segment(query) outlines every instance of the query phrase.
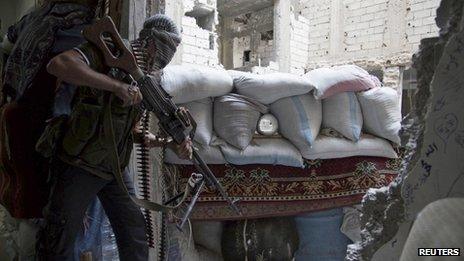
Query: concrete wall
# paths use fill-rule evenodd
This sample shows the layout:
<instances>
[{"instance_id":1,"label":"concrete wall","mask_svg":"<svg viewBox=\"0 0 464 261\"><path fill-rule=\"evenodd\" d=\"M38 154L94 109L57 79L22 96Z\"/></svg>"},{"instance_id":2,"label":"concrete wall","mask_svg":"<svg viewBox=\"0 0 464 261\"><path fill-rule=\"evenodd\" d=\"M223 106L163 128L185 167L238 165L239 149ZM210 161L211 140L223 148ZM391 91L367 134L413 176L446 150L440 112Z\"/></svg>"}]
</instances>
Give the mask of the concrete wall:
<instances>
[{"instance_id":1,"label":"concrete wall","mask_svg":"<svg viewBox=\"0 0 464 261\"><path fill-rule=\"evenodd\" d=\"M304 0L299 2L296 11L308 19L310 24L309 39L309 67L316 67L329 64L340 63L362 59L376 59L386 63L388 59L391 64L401 64L410 63L410 55L418 49L418 45L421 39L438 35L438 29L434 23L435 11L439 4L440 0L400 0L394 1L382 0Z\"/></svg>"},{"instance_id":2,"label":"concrete wall","mask_svg":"<svg viewBox=\"0 0 464 261\"><path fill-rule=\"evenodd\" d=\"M301 8L300 12L302 16L306 17L309 21L309 58L313 60L316 58L322 58L329 54L329 38L331 25L330 22L330 4L331 0L321 0L317 1L308 1L304 2Z\"/></svg>"},{"instance_id":3,"label":"concrete wall","mask_svg":"<svg viewBox=\"0 0 464 261\"><path fill-rule=\"evenodd\" d=\"M412 55L417 49L421 39L438 35L438 29L434 24L435 10L439 3L439 0L400 0L396 1L380 0L295 0L291 1L273 1L273 7L262 7L258 10L252 7L238 14L231 9L230 13L221 11L221 40L222 46L221 61L227 69L236 68L247 70L254 66L268 66L273 62L277 63L278 70L300 74L312 68L341 64L354 63L370 70L382 70L389 73L396 70L399 74L390 78L388 82L389 86L400 86L402 68L410 65ZM265 42L259 40L261 32L273 29L273 40ZM246 50L251 51L249 63L242 61Z\"/></svg>"}]
</instances>

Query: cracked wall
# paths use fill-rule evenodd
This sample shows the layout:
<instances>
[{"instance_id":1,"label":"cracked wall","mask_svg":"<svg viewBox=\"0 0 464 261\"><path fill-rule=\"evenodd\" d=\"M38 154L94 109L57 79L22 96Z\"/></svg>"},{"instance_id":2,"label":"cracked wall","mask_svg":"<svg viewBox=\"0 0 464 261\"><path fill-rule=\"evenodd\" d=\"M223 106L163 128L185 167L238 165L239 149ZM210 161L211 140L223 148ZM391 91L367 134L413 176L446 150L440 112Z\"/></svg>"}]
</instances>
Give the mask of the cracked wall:
<instances>
[{"instance_id":1,"label":"cracked wall","mask_svg":"<svg viewBox=\"0 0 464 261\"><path fill-rule=\"evenodd\" d=\"M418 213L428 204L442 198L464 196L464 165L460 157L464 151L464 118L462 114L464 107L462 100L464 96L462 68L464 61L464 22L463 15L464 2L457 0L443 0L438 11L437 25L441 28L439 37L422 39L419 51L413 58L413 66L417 69L418 81L417 99L412 116L403 121L403 140L407 148L401 167L400 177L388 187L368 191L363 200L361 224L362 230L362 240L349 246L347 260L398 260L412 224Z\"/></svg>"}]
</instances>

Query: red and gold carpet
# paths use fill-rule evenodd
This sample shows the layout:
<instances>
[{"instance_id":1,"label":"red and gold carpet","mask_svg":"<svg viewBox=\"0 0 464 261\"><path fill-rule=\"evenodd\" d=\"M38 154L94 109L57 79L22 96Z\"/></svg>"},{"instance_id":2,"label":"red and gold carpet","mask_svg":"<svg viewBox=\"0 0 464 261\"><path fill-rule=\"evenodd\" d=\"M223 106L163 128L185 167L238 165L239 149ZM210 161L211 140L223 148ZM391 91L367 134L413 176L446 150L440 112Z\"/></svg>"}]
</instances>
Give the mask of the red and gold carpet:
<instances>
[{"instance_id":1,"label":"red and gold carpet","mask_svg":"<svg viewBox=\"0 0 464 261\"><path fill-rule=\"evenodd\" d=\"M345 206L359 203L366 191L370 188L378 188L389 184L398 175L399 159L391 159L376 157L366 157L362 156L337 159L319 160L306 160L304 168L289 167L276 165L208 165L231 197L240 198L238 204L244 215L240 217L232 211L221 197L214 191L207 190L202 193L192 213L191 219L202 220L217 220L249 218L257 218L277 216L293 215L301 213ZM194 166L188 165L176 165L176 171L180 175L182 187L195 170Z\"/></svg>"}]
</instances>

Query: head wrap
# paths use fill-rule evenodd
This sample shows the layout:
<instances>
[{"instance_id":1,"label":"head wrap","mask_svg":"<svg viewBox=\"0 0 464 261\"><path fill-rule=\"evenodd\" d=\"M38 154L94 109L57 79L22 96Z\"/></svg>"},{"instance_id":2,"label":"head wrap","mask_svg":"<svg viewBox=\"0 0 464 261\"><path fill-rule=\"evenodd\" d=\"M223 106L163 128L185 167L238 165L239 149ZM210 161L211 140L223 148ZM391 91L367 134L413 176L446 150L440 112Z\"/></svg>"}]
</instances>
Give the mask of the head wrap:
<instances>
[{"instance_id":1,"label":"head wrap","mask_svg":"<svg viewBox=\"0 0 464 261\"><path fill-rule=\"evenodd\" d=\"M178 29L175 23L168 16L161 14L156 14L146 20L144 24L142 29L139 34L139 40L143 41L150 40L154 41L155 47L156 48L155 53L153 57L154 61L153 68L152 69L158 70L163 68L170 62L176 51L177 47L181 41L181 37Z\"/></svg>"}]
</instances>

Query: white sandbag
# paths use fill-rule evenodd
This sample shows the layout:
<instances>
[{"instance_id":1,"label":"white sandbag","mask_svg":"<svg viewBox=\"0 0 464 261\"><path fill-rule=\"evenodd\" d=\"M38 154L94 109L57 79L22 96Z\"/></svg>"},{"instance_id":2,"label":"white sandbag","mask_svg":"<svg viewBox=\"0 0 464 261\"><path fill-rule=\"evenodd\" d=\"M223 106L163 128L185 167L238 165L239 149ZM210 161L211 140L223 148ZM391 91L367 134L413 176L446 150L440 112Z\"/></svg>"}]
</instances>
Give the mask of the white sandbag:
<instances>
[{"instance_id":1,"label":"white sandbag","mask_svg":"<svg viewBox=\"0 0 464 261\"><path fill-rule=\"evenodd\" d=\"M308 79L297 75L286 73L274 73L262 75L236 71L228 71L233 79L234 86L236 89L237 93L253 98L264 104L269 104L281 98L304 94L309 92L314 88Z\"/></svg>"},{"instance_id":2,"label":"white sandbag","mask_svg":"<svg viewBox=\"0 0 464 261\"><path fill-rule=\"evenodd\" d=\"M175 103L184 103L209 97L214 97L224 95L230 92L233 87L232 79L226 71L222 69L216 69L204 66L196 65L169 65L163 71L163 75L161 79L161 86L172 96Z\"/></svg>"},{"instance_id":3,"label":"white sandbag","mask_svg":"<svg viewBox=\"0 0 464 261\"><path fill-rule=\"evenodd\" d=\"M303 160L300 153L297 148L284 138L254 138L247 148L242 151L230 145L225 144L220 147L227 162L237 165L256 164L265 164L280 165L296 167L303 167Z\"/></svg>"},{"instance_id":4,"label":"white sandbag","mask_svg":"<svg viewBox=\"0 0 464 261\"><path fill-rule=\"evenodd\" d=\"M347 138L353 141L358 141L360 136L363 123L363 118L360 105L354 92L342 92L322 100L322 126L325 128L332 128Z\"/></svg>"},{"instance_id":5,"label":"white sandbag","mask_svg":"<svg viewBox=\"0 0 464 261\"><path fill-rule=\"evenodd\" d=\"M303 157L309 159L329 159L356 156L371 156L391 158L397 158L397 155L389 142L383 139L367 134L363 134L358 142L354 142L347 139L319 135L315 141L313 147L301 152Z\"/></svg>"},{"instance_id":6,"label":"white sandbag","mask_svg":"<svg viewBox=\"0 0 464 261\"><path fill-rule=\"evenodd\" d=\"M343 66L339 66L328 68L320 68L310 71L304 75L314 87L314 96L318 99L324 99L340 92L355 91L360 91L369 89L380 86L380 81L375 76L369 75L369 73L363 69L355 65L345 65Z\"/></svg>"},{"instance_id":7,"label":"white sandbag","mask_svg":"<svg viewBox=\"0 0 464 261\"><path fill-rule=\"evenodd\" d=\"M316 100L311 94L306 94L284 98L283 98L271 104L270 108L271 112L278 120L280 133L292 143L301 151L311 147L320 130L322 119L322 108L320 100Z\"/></svg>"},{"instance_id":8,"label":"white sandbag","mask_svg":"<svg viewBox=\"0 0 464 261\"><path fill-rule=\"evenodd\" d=\"M398 95L395 89L384 87L381 88L376 88L363 92L358 93L358 99L361 106L364 119L364 123L363 127L365 131L374 135L390 140L398 145L400 142L399 132L401 128L401 114Z\"/></svg>"},{"instance_id":9,"label":"white sandbag","mask_svg":"<svg viewBox=\"0 0 464 261\"><path fill-rule=\"evenodd\" d=\"M216 98L214 101L214 119L213 124L215 132L218 136L230 144L240 149L246 148L250 142L256 130L257 123L261 114L267 112L268 108L251 98L232 93Z\"/></svg>"},{"instance_id":10,"label":"white sandbag","mask_svg":"<svg viewBox=\"0 0 464 261\"><path fill-rule=\"evenodd\" d=\"M203 146L199 145L194 142L194 146L197 148L200 155L207 164L225 164L226 162L221 151L219 147L213 146ZM172 164L188 165L192 165L192 162L188 160L180 159L171 149L167 148L165 152L164 161L164 162Z\"/></svg>"},{"instance_id":11,"label":"white sandbag","mask_svg":"<svg viewBox=\"0 0 464 261\"><path fill-rule=\"evenodd\" d=\"M213 132L213 106L212 99L209 97L203 99L179 105L179 106L184 107L189 110L190 113L196 122L197 128L195 133L194 140L200 144L205 145L209 145L212 138Z\"/></svg>"}]
</instances>

